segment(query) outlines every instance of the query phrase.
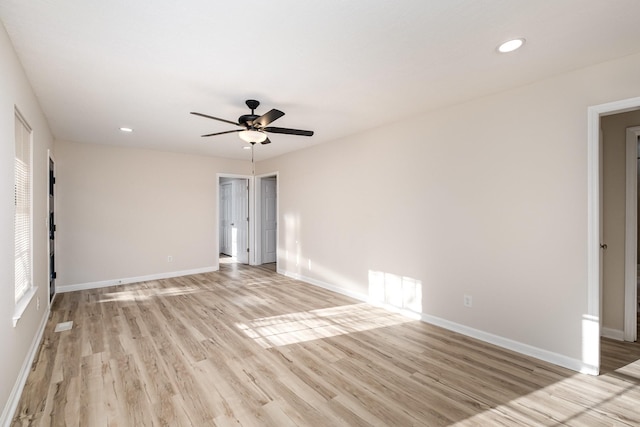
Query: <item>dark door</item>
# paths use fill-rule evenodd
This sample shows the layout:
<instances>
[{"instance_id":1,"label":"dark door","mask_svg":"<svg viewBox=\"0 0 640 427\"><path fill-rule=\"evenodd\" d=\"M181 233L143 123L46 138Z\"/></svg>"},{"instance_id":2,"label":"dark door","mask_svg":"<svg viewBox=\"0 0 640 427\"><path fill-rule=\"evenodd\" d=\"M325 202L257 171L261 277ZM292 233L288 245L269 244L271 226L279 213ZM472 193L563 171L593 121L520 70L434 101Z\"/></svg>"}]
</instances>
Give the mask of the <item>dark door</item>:
<instances>
[{"instance_id":1,"label":"dark door","mask_svg":"<svg viewBox=\"0 0 640 427\"><path fill-rule=\"evenodd\" d=\"M49 157L49 270L50 274L49 283L49 301L51 302L55 295L55 281L56 277L55 260L55 233L56 229L54 211L54 189L55 185L54 164L53 160Z\"/></svg>"}]
</instances>

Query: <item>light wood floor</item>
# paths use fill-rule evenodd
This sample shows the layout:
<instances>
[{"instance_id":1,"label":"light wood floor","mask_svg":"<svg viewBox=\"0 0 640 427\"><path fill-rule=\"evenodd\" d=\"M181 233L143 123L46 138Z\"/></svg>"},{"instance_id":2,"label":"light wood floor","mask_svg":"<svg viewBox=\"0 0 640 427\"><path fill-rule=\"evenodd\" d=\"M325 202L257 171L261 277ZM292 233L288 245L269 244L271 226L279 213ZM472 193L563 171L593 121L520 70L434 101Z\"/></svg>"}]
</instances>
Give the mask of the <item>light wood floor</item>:
<instances>
[{"instance_id":1,"label":"light wood floor","mask_svg":"<svg viewBox=\"0 0 640 427\"><path fill-rule=\"evenodd\" d=\"M603 341L604 373L598 377L583 375L394 314L279 275L269 269L223 264L220 272L58 295L40 348L12 425L65 426L303 426L572 425L640 425L640 345ZM54 333L57 323L73 320L71 331Z\"/></svg>"}]
</instances>

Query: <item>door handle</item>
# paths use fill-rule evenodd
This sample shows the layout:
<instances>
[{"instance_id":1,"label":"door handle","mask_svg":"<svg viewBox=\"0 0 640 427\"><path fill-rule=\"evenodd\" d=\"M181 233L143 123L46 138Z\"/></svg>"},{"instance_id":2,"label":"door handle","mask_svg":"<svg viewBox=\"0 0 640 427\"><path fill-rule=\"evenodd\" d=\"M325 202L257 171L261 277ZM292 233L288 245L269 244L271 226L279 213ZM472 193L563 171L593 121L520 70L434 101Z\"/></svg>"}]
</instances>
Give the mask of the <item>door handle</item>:
<instances>
[{"instance_id":1,"label":"door handle","mask_svg":"<svg viewBox=\"0 0 640 427\"><path fill-rule=\"evenodd\" d=\"M605 243L601 244L600 243L600 248L606 250L607 248L607 244L603 244Z\"/></svg>"}]
</instances>

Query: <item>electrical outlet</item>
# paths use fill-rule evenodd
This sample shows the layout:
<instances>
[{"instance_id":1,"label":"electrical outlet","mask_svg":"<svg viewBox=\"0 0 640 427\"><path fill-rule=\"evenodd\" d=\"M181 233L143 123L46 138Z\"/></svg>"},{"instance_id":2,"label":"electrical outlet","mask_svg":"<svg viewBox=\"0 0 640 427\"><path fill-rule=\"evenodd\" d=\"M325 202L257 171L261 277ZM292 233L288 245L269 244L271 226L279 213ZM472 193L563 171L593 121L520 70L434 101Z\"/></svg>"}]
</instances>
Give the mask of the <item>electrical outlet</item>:
<instances>
[{"instance_id":1,"label":"electrical outlet","mask_svg":"<svg viewBox=\"0 0 640 427\"><path fill-rule=\"evenodd\" d=\"M167 262L171 262L173 261L173 257L170 255L168 256L167 257Z\"/></svg>"},{"instance_id":2,"label":"electrical outlet","mask_svg":"<svg viewBox=\"0 0 640 427\"><path fill-rule=\"evenodd\" d=\"M36 302L37 310L41 309L40 308L40 297L36 297Z\"/></svg>"},{"instance_id":3,"label":"electrical outlet","mask_svg":"<svg viewBox=\"0 0 640 427\"><path fill-rule=\"evenodd\" d=\"M468 295L464 295L463 299L463 303L465 307L472 307L472 296Z\"/></svg>"}]
</instances>

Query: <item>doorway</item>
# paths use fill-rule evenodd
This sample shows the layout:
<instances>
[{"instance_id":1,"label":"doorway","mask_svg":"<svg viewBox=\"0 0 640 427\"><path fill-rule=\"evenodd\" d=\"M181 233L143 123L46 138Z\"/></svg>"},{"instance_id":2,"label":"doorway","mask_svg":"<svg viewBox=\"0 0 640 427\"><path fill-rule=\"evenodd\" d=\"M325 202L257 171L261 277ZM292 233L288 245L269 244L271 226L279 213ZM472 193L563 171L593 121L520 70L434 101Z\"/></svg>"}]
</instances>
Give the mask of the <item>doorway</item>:
<instances>
[{"instance_id":1,"label":"doorway","mask_svg":"<svg viewBox=\"0 0 640 427\"><path fill-rule=\"evenodd\" d=\"M626 168L625 225L625 276L624 341L637 341L640 329L640 284L638 280L638 275L640 268L640 252L638 234L640 230L638 206L639 195L638 191L640 179L640 126L626 127ZM632 113L636 123L640 125L640 109Z\"/></svg>"},{"instance_id":2,"label":"doorway","mask_svg":"<svg viewBox=\"0 0 640 427\"><path fill-rule=\"evenodd\" d=\"M57 275L55 265L55 235L56 231L55 214L55 163L51 153L49 151L48 158L48 198L47 202L48 208L49 242L48 248L49 266L49 303L52 302L56 294L55 280Z\"/></svg>"},{"instance_id":3,"label":"doorway","mask_svg":"<svg viewBox=\"0 0 640 427\"><path fill-rule=\"evenodd\" d=\"M219 210L218 214L219 242L219 263L234 263L249 264L249 179L245 177L221 176L218 181L218 202Z\"/></svg>"},{"instance_id":4,"label":"doorway","mask_svg":"<svg viewBox=\"0 0 640 427\"><path fill-rule=\"evenodd\" d=\"M601 273L603 268L600 261L603 253L608 247L607 243L602 240L604 235L601 229L602 207L602 191L601 186L602 168L602 144L601 121L603 117L611 115L640 109L640 97L588 107L587 152L587 200L588 204L587 219L587 309L582 319L582 330L581 337L583 344L581 372L597 375L600 371L600 338L603 328L601 324L603 312L603 279Z\"/></svg>"},{"instance_id":5,"label":"doorway","mask_svg":"<svg viewBox=\"0 0 640 427\"><path fill-rule=\"evenodd\" d=\"M601 315L602 321L601 336L620 341L636 341L637 337L637 227L637 148L640 131L640 110L636 110L608 115L601 118L602 146L602 224L602 310Z\"/></svg>"}]
</instances>

